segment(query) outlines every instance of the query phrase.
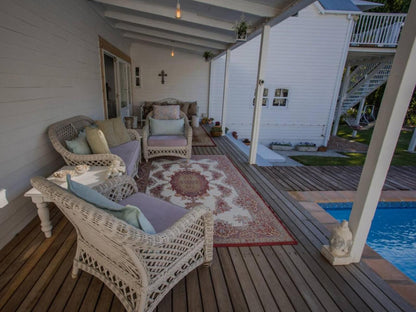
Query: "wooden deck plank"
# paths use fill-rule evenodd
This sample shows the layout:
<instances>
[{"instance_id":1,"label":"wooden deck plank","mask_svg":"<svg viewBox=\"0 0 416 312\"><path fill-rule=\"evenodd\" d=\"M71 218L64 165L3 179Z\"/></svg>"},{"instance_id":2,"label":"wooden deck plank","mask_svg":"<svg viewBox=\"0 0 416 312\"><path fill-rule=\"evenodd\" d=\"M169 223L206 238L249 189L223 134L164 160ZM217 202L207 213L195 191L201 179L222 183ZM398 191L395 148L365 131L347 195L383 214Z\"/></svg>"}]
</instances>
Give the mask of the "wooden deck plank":
<instances>
[{"instance_id":1,"label":"wooden deck plank","mask_svg":"<svg viewBox=\"0 0 416 312\"><path fill-rule=\"evenodd\" d=\"M85 272L81 271L77 280L76 285L70 297L63 310L63 311L68 312L78 311L80 308L91 282L93 278L93 276Z\"/></svg>"},{"instance_id":2,"label":"wooden deck plank","mask_svg":"<svg viewBox=\"0 0 416 312\"><path fill-rule=\"evenodd\" d=\"M110 311L112 304L114 296L114 295L110 289L107 286L103 285L103 287L101 291L97 305L95 309L96 312L106 312Z\"/></svg>"},{"instance_id":3,"label":"wooden deck plank","mask_svg":"<svg viewBox=\"0 0 416 312\"><path fill-rule=\"evenodd\" d=\"M289 298L286 293L284 288L279 280L275 274L272 268L267 260L262 248L258 247L250 247L252 253L254 258L258 265L261 274L268 286L271 292L280 311L290 312L295 311L293 306L291 303Z\"/></svg>"},{"instance_id":4,"label":"wooden deck plank","mask_svg":"<svg viewBox=\"0 0 416 312\"><path fill-rule=\"evenodd\" d=\"M38 218L35 218L20 232L7 244L0 250L0 275L4 272L8 266L8 264L4 262L5 258L12 259L9 263L13 262L14 258L12 257L17 257L26 247L34 238L37 234L41 232L40 227L40 222ZM55 208L50 214L51 221L56 212Z\"/></svg>"},{"instance_id":5,"label":"wooden deck plank","mask_svg":"<svg viewBox=\"0 0 416 312\"><path fill-rule=\"evenodd\" d=\"M201 292L200 288L199 287L198 275L197 270L194 270L188 274L185 279L186 279L186 286L187 296L188 310L198 312L203 311L202 305Z\"/></svg>"},{"instance_id":6,"label":"wooden deck plank","mask_svg":"<svg viewBox=\"0 0 416 312\"><path fill-rule=\"evenodd\" d=\"M170 291L162 300L159 304L157 308L157 311L160 312L168 312L172 311L172 291Z\"/></svg>"},{"instance_id":7,"label":"wooden deck plank","mask_svg":"<svg viewBox=\"0 0 416 312\"><path fill-rule=\"evenodd\" d=\"M240 247L240 252L245 263L247 268L247 270L250 276L254 286L265 311L273 311L278 310L278 306L267 284L262 275L261 270L258 266L253 256L249 247Z\"/></svg>"},{"instance_id":8,"label":"wooden deck plank","mask_svg":"<svg viewBox=\"0 0 416 312\"><path fill-rule=\"evenodd\" d=\"M206 266L203 266L197 269L199 280L199 286L202 302L203 307L203 311L208 312L213 312L219 310L217 306L216 301L215 294L211 277L210 268Z\"/></svg>"},{"instance_id":9,"label":"wooden deck plank","mask_svg":"<svg viewBox=\"0 0 416 312\"><path fill-rule=\"evenodd\" d=\"M14 239L10 242L13 247L9 254L5 255L0 263L0 291L8 281L6 275L11 275L13 269L16 273L19 270L20 266L24 264L27 259L36 251L39 246L45 239L44 233L40 230L40 223L36 222L37 225L36 228L25 234L27 236L21 241L21 235L17 235L16 240L20 243L18 244L13 243ZM51 217L51 222L54 227L61 220L62 216L56 214Z\"/></svg>"},{"instance_id":10,"label":"wooden deck plank","mask_svg":"<svg viewBox=\"0 0 416 312\"><path fill-rule=\"evenodd\" d=\"M360 283L355 283L353 289L359 289L363 290L359 293L369 294L368 293L365 289ZM241 170L246 174L246 178L250 176L250 173L246 171L245 164L240 164L240 170ZM368 300L364 298L367 302L372 302L376 308L378 306L376 301L373 302L372 298ZM299 226L300 232L301 234L302 230L302 224L303 220L307 220L306 219L301 217L301 221ZM273 206L276 207L285 207L285 203L276 203L278 204ZM316 249L315 248L320 248L322 244L322 242L320 242L314 246L316 246L317 247L313 248L316 254ZM286 213L289 212L289 214L294 212L293 209L284 209L286 210L282 213ZM290 217L292 218L287 219L283 220L291 225L293 216ZM265 197L269 196L268 192L259 192ZM256 166L252 166L250 167L249 167L251 171L255 171ZM348 279L350 275L348 273L344 272ZM403 300L402 299L400 303L404 306L406 306L406 303L403 304ZM323 263L327 264L326 261L322 262L320 260L321 264ZM261 183L257 183L256 186L262 185L261 184ZM298 209L303 209L298 205L297 210ZM305 237L305 241L307 240L305 236L302 237ZM378 289L377 287L373 287L373 288ZM285 195L287 196L291 198L289 195ZM270 190L271 192L274 190ZM325 239L327 239L326 236ZM294 202L293 198L292 199ZM331 267L333 270L332 266Z\"/></svg>"},{"instance_id":11,"label":"wooden deck plank","mask_svg":"<svg viewBox=\"0 0 416 312\"><path fill-rule=\"evenodd\" d=\"M9 282L5 288L4 287L0 293L0 309L3 309L6 305L10 307L14 302L16 309L21 301L32 286L36 278L48 264L48 260L53 256L53 252L56 252L58 246L66 237L69 233L64 233L67 235L59 235L65 228L70 230L70 226L66 219L61 219L56 228L56 235L43 241L36 250ZM52 252L49 251L49 247L53 246ZM30 276L30 280L26 278ZM34 276L32 273L34 271Z\"/></svg>"},{"instance_id":12,"label":"wooden deck plank","mask_svg":"<svg viewBox=\"0 0 416 312\"><path fill-rule=\"evenodd\" d=\"M241 255L239 248L228 248L229 253L235 269L237 277L239 281L250 311L264 311L262 304L254 285L252 281L247 268Z\"/></svg>"},{"instance_id":13,"label":"wooden deck plank","mask_svg":"<svg viewBox=\"0 0 416 312\"><path fill-rule=\"evenodd\" d=\"M95 308L98 302L100 295L101 292L104 285L99 279L95 278L93 278L84 298L84 299L80 307L79 312L89 312L96 311L96 309Z\"/></svg>"},{"instance_id":14,"label":"wooden deck plank","mask_svg":"<svg viewBox=\"0 0 416 312\"><path fill-rule=\"evenodd\" d=\"M175 312L184 311L188 311L187 307L186 288L185 279L179 281L177 285L173 288L172 299L172 311Z\"/></svg>"},{"instance_id":15,"label":"wooden deck plank","mask_svg":"<svg viewBox=\"0 0 416 312\"><path fill-rule=\"evenodd\" d=\"M228 290L233 307L234 311L250 311L247 305L246 298L243 293L232 262L226 247L222 247L220 248L216 248L218 257L219 257L224 274L225 280L227 284Z\"/></svg>"},{"instance_id":16,"label":"wooden deck plank","mask_svg":"<svg viewBox=\"0 0 416 312\"><path fill-rule=\"evenodd\" d=\"M63 311L67 302L69 299L77 283L78 279L76 279L72 278L71 273L72 275L72 265L71 265L66 276L64 281L49 307L48 311L52 312L57 311Z\"/></svg>"},{"instance_id":17,"label":"wooden deck plank","mask_svg":"<svg viewBox=\"0 0 416 312\"><path fill-rule=\"evenodd\" d=\"M232 311L233 310L231 301L229 293L221 265L219 261L219 257L216 248L214 248L213 253L213 260L210 269L213 287L216 299L218 310L222 312Z\"/></svg>"},{"instance_id":18,"label":"wooden deck plank","mask_svg":"<svg viewBox=\"0 0 416 312\"><path fill-rule=\"evenodd\" d=\"M76 238L76 234L73 230L66 239L60 248L41 275L36 281L29 293L25 297L18 310L21 311L28 311L32 310L46 288L50 281L53 277L57 271L61 264L68 255L70 250L74 245Z\"/></svg>"},{"instance_id":19,"label":"wooden deck plank","mask_svg":"<svg viewBox=\"0 0 416 312\"><path fill-rule=\"evenodd\" d=\"M70 272L76 248L76 244L74 244L68 254L62 262L59 268L48 285L43 292L36 305L33 309L33 312L39 312L46 311L50 306L54 298L58 292L66 277L69 272Z\"/></svg>"},{"instance_id":20,"label":"wooden deck plank","mask_svg":"<svg viewBox=\"0 0 416 312\"><path fill-rule=\"evenodd\" d=\"M177 312L188 311L353 311L415 311L410 306L364 263L338 267L331 266L320 254L319 250L322 244L327 242L329 231L321 224L287 192L295 189L304 191L317 190L351 190L357 186L361 172L361 167L296 167L290 168L250 166L247 162L247 157L225 138L215 138L218 147L194 147L192 153L206 155L226 155L276 213L298 242L298 245L219 248L214 248L214 259L210 268L201 267L191 273L176 285L161 302L157 308L158 312L173 311ZM33 221L0 252L0 264L9 264L0 268L0 285L7 286L0 290L0 294L7 294L3 310L64 311L125 311L120 302L106 286L96 278L84 272L76 279L71 278L72 259L75 249L73 231L69 224L61 225L64 219L59 211L52 209L53 221L59 223L54 226L53 240L44 240L37 219ZM416 172L414 167L391 167L385 184L384 189L416 189L416 180L411 178ZM8 296L6 290L10 287L14 289ZM23 294L16 294L20 289Z\"/></svg>"}]
</instances>

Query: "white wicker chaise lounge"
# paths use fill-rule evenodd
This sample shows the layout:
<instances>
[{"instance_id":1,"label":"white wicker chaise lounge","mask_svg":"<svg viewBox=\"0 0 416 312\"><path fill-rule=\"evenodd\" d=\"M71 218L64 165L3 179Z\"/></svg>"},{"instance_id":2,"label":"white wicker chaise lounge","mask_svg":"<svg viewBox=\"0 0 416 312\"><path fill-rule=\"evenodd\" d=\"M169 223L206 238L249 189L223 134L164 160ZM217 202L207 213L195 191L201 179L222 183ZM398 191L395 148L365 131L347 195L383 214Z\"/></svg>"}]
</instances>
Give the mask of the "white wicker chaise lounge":
<instances>
[{"instance_id":1,"label":"white wicker chaise lounge","mask_svg":"<svg viewBox=\"0 0 416 312\"><path fill-rule=\"evenodd\" d=\"M31 180L32 185L43 194L53 201L73 225L77 233L77 249L73 264L73 278L77 276L79 269L89 273L103 281L118 298L128 311L152 311L169 291L173 287L190 272L202 264L209 264L212 259L213 251L213 214L201 205L188 211L169 227L153 235L148 234L134 227L98 208L82 200L55 184L41 177L36 177ZM168 208L173 205L137 192L137 185L131 177L126 175L109 180L103 184L96 187L98 191L114 201L133 199L141 199L140 207L142 211L149 220L157 223L155 216L152 221L146 213L146 205L153 205L151 209L158 211L164 204ZM156 230L161 225L153 224Z\"/></svg>"}]
</instances>

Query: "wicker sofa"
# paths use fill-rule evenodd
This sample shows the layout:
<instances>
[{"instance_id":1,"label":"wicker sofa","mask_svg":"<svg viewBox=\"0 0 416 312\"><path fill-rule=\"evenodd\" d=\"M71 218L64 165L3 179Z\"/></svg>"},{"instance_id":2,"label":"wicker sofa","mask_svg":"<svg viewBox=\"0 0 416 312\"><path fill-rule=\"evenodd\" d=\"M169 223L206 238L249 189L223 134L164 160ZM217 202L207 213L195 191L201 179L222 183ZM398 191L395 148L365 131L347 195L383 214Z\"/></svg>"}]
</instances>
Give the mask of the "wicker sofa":
<instances>
[{"instance_id":1,"label":"wicker sofa","mask_svg":"<svg viewBox=\"0 0 416 312\"><path fill-rule=\"evenodd\" d=\"M180 112L180 117L184 119L184 124L185 130L183 136L152 136L150 132L150 117L153 117L153 111L147 115L145 125L142 132L143 140L143 155L145 160L147 161L151 158L155 157L168 156L172 156L190 159L192 152L192 129L189 124L187 117L183 112ZM156 139L158 137L163 140Z\"/></svg>"},{"instance_id":2,"label":"wicker sofa","mask_svg":"<svg viewBox=\"0 0 416 312\"><path fill-rule=\"evenodd\" d=\"M81 164L85 164L93 166L109 166L115 160L120 161L120 164L126 167L126 171L128 175L133 176L137 175L141 154L141 149L140 142L141 138L138 132L132 129L127 129L131 140L130 142L111 148L111 154L95 154L81 155L70 152L66 147L65 140L71 140L75 138L81 130L88 126L92 125L95 122L90 118L86 116L76 116L71 118L60 121L49 126L48 131L49 138L54 148L63 158L66 164L72 166Z\"/></svg>"},{"instance_id":3,"label":"wicker sofa","mask_svg":"<svg viewBox=\"0 0 416 312\"><path fill-rule=\"evenodd\" d=\"M188 211L171 226L156 234L150 235L136 228L71 194L67 191L42 177L36 177L31 179L32 186L53 201L73 225L77 233L77 248L73 264L72 277L76 278L80 269L93 275L105 283L108 288L117 296L127 311L152 311L169 291L173 287L190 272L202 264L210 264L213 254L213 214L203 206L198 206ZM114 201L126 200L137 195L142 197L147 195L137 192L136 182L130 177L125 175L109 180L95 189ZM150 200L162 202L161 200L148 196L146 204L142 199L140 206L145 215L144 206L151 204Z\"/></svg>"}]
</instances>

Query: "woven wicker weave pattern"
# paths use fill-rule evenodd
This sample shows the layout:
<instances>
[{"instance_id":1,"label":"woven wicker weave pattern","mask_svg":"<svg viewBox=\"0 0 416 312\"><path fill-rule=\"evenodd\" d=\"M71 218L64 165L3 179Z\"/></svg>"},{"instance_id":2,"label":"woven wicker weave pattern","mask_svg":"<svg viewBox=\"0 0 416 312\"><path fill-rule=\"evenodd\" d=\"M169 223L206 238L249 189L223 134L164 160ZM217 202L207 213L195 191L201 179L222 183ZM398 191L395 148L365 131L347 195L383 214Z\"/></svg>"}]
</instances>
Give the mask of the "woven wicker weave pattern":
<instances>
[{"instance_id":1,"label":"woven wicker weave pattern","mask_svg":"<svg viewBox=\"0 0 416 312\"><path fill-rule=\"evenodd\" d=\"M43 194L53 201L75 227L77 234L77 249L73 266L73 275L77 275L79 269L88 272L103 281L114 293L128 311L153 311L166 293L193 269L204 263L208 264L212 259L213 231L213 220L212 213L202 206L195 207L169 228L162 232L154 235L147 234L137 229L76 197L55 184L41 177L36 177L31 180L32 185ZM134 181L131 177L124 176L107 181L104 186L95 188L118 199L129 195L135 188L131 186Z\"/></svg>"},{"instance_id":2,"label":"woven wicker weave pattern","mask_svg":"<svg viewBox=\"0 0 416 312\"><path fill-rule=\"evenodd\" d=\"M54 148L63 158L66 164L72 166L83 164L91 166L110 166L114 160L119 160L121 165L125 166L124 161L119 156L112 154L97 154L81 155L70 152L66 147L65 140L71 140L75 138L80 130L94 123L94 121L88 117L84 116L76 116L71 118L60 121L49 126L48 131L49 138ZM132 129L127 129L131 139L140 141L140 136L138 132ZM136 174L137 172L139 161L132 173Z\"/></svg>"},{"instance_id":3,"label":"woven wicker weave pattern","mask_svg":"<svg viewBox=\"0 0 416 312\"><path fill-rule=\"evenodd\" d=\"M145 125L142 132L143 138L143 155L146 161L151 158L155 157L168 156L174 156L183 158L190 159L192 152L192 129L189 125L188 117L181 111L179 117L184 118L185 128L185 136L187 140L187 146L148 146L147 141L150 133L149 128L149 118L153 116L153 111L147 115Z\"/></svg>"}]
</instances>

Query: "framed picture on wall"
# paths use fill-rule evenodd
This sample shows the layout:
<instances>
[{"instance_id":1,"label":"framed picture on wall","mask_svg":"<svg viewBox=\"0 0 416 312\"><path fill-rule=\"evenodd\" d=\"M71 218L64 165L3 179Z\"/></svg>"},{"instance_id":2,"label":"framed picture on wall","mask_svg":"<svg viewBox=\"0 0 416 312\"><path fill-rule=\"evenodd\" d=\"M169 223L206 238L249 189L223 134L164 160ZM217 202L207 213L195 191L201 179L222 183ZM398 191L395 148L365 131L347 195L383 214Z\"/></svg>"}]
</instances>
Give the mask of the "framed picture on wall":
<instances>
[{"instance_id":1,"label":"framed picture on wall","mask_svg":"<svg viewBox=\"0 0 416 312\"><path fill-rule=\"evenodd\" d=\"M135 67L135 83L137 87L141 87L141 72L140 67Z\"/></svg>"}]
</instances>

